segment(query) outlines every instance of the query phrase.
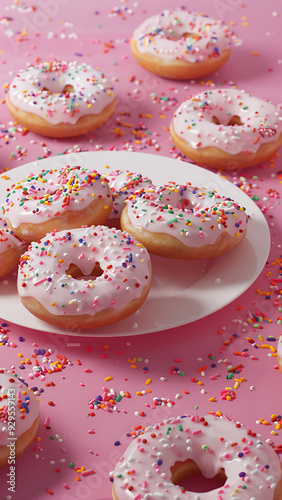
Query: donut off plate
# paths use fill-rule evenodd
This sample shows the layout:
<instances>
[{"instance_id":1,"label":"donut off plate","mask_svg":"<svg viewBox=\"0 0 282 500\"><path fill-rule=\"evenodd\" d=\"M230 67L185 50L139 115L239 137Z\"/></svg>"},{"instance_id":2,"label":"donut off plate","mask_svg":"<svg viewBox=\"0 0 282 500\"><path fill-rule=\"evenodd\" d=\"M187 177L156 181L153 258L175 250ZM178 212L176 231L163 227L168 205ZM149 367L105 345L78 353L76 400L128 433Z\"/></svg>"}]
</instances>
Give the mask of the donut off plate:
<instances>
[{"instance_id":1,"label":"donut off plate","mask_svg":"<svg viewBox=\"0 0 282 500\"><path fill-rule=\"evenodd\" d=\"M2 205L6 190L12 183L22 179L31 173L35 174L44 169L80 165L86 168L95 168L98 172L105 173L117 169L134 171L150 177L157 186L170 181L182 184L189 181L192 185L215 189L221 194L228 195L245 208L250 217L246 237L238 247L219 258L195 261L174 260L151 255L153 272L151 289L143 306L131 316L115 324L90 330L74 330L67 323L65 328L59 328L48 324L40 320L27 311L21 303L17 291L17 270L0 279L0 316L5 320L40 331L61 334L100 337L128 336L150 333L190 323L211 314L227 305L243 293L258 277L263 268L268 256L270 245L270 236L267 223L261 211L248 195L221 176L195 165L160 156L142 153L120 152L103 152L74 153L50 157L20 166L0 176L0 200Z\"/></svg>"}]
</instances>

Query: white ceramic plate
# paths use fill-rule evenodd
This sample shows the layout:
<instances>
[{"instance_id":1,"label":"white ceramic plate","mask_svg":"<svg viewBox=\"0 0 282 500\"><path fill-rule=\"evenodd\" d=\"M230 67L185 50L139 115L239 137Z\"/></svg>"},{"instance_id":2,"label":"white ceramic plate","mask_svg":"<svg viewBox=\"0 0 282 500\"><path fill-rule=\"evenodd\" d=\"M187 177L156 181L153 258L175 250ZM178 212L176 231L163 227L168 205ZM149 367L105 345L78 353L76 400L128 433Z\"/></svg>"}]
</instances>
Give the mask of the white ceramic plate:
<instances>
[{"instance_id":1,"label":"white ceramic plate","mask_svg":"<svg viewBox=\"0 0 282 500\"><path fill-rule=\"evenodd\" d=\"M241 190L221 176L192 164L164 157L142 153L116 152L84 152L51 157L17 167L8 173L10 180L0 178L0 202L4 200L6 188L13 182L21 180L31 173L37 173L43 169L80 165L103 172L119 169L129 170L149 176L155 184L162 184L171 180L181 184L190 181L194 186L216 189L221 194L228 195L241 205L245 207L250 218L246 237L238 247L217 259L198 261L187 261L168 259L152 255L153 277L151 289L147 299L139 311L123 321L97 329L76 331L58 328L36 318L23 307L19 299L16 288L16 271L0 280L0 316L7 321L36 330L62 334L99 337L106 336L125 336L159 331L189 323L204 317L222 308L238 297L253 283L260 273L267 259L270 246L270 234L265 218L255 203Z\"/></svg>"}]
</instances>

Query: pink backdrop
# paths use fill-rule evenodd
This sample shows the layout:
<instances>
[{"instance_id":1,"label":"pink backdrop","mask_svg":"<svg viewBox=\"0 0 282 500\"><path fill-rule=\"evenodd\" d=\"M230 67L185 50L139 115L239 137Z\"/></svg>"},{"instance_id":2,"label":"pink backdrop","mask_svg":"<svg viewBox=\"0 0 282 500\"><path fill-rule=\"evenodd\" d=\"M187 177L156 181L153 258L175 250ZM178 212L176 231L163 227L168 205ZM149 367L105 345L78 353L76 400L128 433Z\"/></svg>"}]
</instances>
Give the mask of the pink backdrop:
<instances>
[{"instance_id":1,"label":"pink backdrop","mask_svg":"<svg viewBox=\"0 0 282 500\"><path fill-rule=\"evenodd\" d=\"M277 368L275 350L281 330L282 300L270 281L281 274L282 209L280 203L282 168L281 158L277 159L247 170L225 174L228 180L242 187L263 210L271 232L271 249L268 261L260 276L242 296L223 309L195 323L158 333L118 338L86 338L44 333L5 322L5 311L0 308L1 326L9 342L0 346L0 366L12 367L40 392L40 423L37 435L38 439L16 463L16 494L7 491L7 467L0 471L0 498L6 500L41 500L53 495L57 500L108 500L112 496L108 474L132 438L126 435L139 426L146 426L161 419L185 413L204 414L219 411L241 422L278 446L281 442L281 434L276 422L282 412L280 393L281 374ZM234 48L227 64L216 73L194 82L176 82L159 78L145 71L132 58L128 42L133 30L142 20L164 8L182 7L169 0L108 1L74 0L34 0L34 8L29 2L2 0L0 14L1 39L0 50L1 125L0 140L0 167L3 171L18 167L26 162L67 151L82 150L126 150L175 157L179 154L171 148L171 138L168 130L174 107L191 93L213 87L235 85L281 106L282 57L281 0L270 0L266 2L230 0L207 0L183 2L190 10L201 11L215 18L224 19L242 40L242 45ZM84 61L102 69L113 83L118 99L116 114L105 127L86 136L63 140L45 138L29 132L25 136L13 123L5 104L5 86L19 69L36 62L53 59ZM88 401L103 393L103 387L129 393L112 410L99 409L91 417ZM40 367L44 365L41 349L52 350L49 359L54 362L68 359L63 368L44 377L35 377L33 369L35 353ZM228 380L228 367L241 365L237 374ZM163 398L163 406L154 404L154 398ZM226 390L231 394L231 400L221 399ZM173 367L177 367L182 374L173 374ZM32 363L21 364L27 357ZM137 140L135 130L141 130Z\"/></svg>"}]
</instances>

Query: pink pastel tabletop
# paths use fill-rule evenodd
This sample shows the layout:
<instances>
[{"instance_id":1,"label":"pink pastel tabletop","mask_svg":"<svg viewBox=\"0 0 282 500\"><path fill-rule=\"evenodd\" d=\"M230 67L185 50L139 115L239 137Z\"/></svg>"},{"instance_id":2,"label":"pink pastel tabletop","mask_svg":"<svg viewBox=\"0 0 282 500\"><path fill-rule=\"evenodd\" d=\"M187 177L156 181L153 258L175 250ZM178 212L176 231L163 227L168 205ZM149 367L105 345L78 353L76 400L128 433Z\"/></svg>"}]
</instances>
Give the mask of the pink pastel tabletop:
<instances>
[{"instance_id":1,"label":"pink pastel tabletop","mask_svg":"<svg viewBox=\"0 0 282 500\"><path fill-rule=\"evenodd\" d=\"M282 448L280 425L282 410L280 398L281 376L277 363L277 341L281 333L282 317L281 281L282 277L281 241L282 227L281 189L282 163L278 155L270 161L243 171L224 172L224 177L244 192L264 213L271 237L270 253L258 277L244 293L224 307L201 319L177 327L140 335L87 336L71 331L61 334L32 328L32 324L18 326L17 309L8 321L5 309L0 301L0 367L11 369L26 380L40 400L40 422L36 437L29 449L16 462L16 486L9 490L9 466L0 470L0 498L4 500L42 500L51 497L61 500L108 500L112 498L109 474L133 437L149 425L164 419L188 413L203 416L210 412L220 412L260 434L279 452ZM238 87L281 106L282 57L281 0L270 0L266 2L227 0L194 0L178 5L168 0L110 0L106 2L65 0L27 1L6 0L1 2L0 15L1 39L0 48L1 86L0 170L5 175L28 162L67 153L90 151L121 151L141 153L146 164L146 153L178 160L177 165L185 166L189 159L180 154L172 143L169 128L174 109L189 95L206 89ZM81 61L102 69L114 87L118 100L116 113L102 128L86 135L69 139L50 139L25 130L11 118L5 103L6 86L21 68L47 60ZM135 27L148 17L162 10L178 7L204 13L224 21L235 32L242 43L234 47L227 63L217 72L199 80L178 82L157 77L139 66L131 55L129 41ZM102 405L92 405L98 399ZM111 394L116 401L110 404Z\"/></svg>"}]
</instances>

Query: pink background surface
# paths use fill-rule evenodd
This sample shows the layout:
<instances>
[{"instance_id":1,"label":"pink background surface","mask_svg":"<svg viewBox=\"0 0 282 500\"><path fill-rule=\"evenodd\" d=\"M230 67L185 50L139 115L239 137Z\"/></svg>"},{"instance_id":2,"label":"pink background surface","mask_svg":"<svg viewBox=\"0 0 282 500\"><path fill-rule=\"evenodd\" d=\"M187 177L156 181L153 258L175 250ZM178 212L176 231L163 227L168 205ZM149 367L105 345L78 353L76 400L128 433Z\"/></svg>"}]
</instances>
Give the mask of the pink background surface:
<instances>
[{"instance_id":1,"label":"pink background surface","mask_svg":"<svg viewBox=\"0 0 282 500\"><path fill-rule=\"evenodd\" d=\"M270 282L281 274L281 251L282 217L280 199L282 172L281 158L247 170L229 173L225 176L252 196L264 213L271 232L271 251L265 267L258 279L239 299L209 317L188 325L150 335L115 338L88 338L42 333L5 322L5 311L0 309L2 330L9 342L0 346L0 366L15 367L15 371L40 391L40 423L37 435L38 439L16 463L16 494L7 491L7 468L0 470L0 498L6 500L42 500L50 496L62 500L108 500L111 496L111 485L108 475L131 440L126 434L132 432L136 426L143 426L184 413L195 413L199 415L219 411L244 424L278 446L281 442L281 434L270 416L282 414L280 391L281 377L274 352L281 332L282 300ZM66 140L44 138L30 132L23 136L20 127L14 127L5 104L1 103L0 168L5 171L41 157L77 150L131 150L177 158L168 130L174 107L188 95L207 88L236 85L276 104L281 104L282 53L281 0L256 1L210 0L183 2L191 10L200 11L231 24L243 44L234 48L227 64L216 73L194 82L176 82L159 78L141 68L132 58L128 42L133 30L142 20L164 8L182 7L171 1L123 1L59 0L33 1L33 11L29 2L2 0L0 15L1 38L0 51L0 101L5 99L5 85L19 69L39 61L55 59L84 61L94 66L100 66L113 83L119 101L114 117L101 129L85 136ZM35 349L51 349L50 360L56 363L64 355L68 361L60 371L41 377L32 376ZM95 416L89 416L88 401L103 393L103 387L129 393L131 397L123 397L114 410L95 410ZM240 364L240 371L230 381L227 377L229 366L235 367ZM233 393L232 401L222 400L222 393L227 388ZM81 467L95 471L92 475L82 476ZM163 406L154 406L155 397L164 399ZM139 129L144 125L137 142L133 131ZM173 367L178 367L182 374L171 374ZM152 392L140 396L136 393L147 389ZM42 355L37 355L39 366L43 366ZM33 364L25 364L19 365L27 357ZM46 428L46 417L51 420Z\"/></svg>"}]
</instances>

